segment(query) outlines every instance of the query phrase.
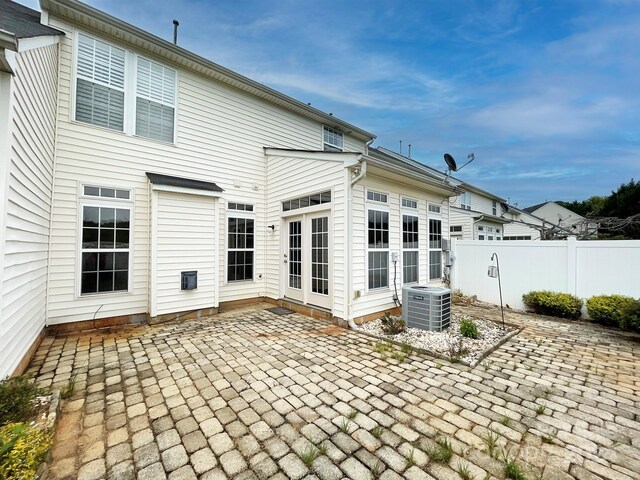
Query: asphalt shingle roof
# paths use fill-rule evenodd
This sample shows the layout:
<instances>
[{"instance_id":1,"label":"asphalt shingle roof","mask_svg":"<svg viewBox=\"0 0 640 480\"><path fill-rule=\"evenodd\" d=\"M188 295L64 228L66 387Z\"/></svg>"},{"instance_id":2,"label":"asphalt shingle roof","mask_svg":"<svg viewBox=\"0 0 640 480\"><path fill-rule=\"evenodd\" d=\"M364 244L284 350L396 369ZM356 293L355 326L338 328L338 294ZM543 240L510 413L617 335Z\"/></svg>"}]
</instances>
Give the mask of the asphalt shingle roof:
<instances>
[{"instance_id":1,"label":"asphalt shingle roof","mask_svg":"<svg viewBox=\"0 0 640 480\"><path fill-rule=\"evenodd\" d=\"M64 33L56 29L40 24L40 12L8 0L0 0L0 29L14 34L17 39L41 36L56 35L64 35Z\"/></svg>"}]
</instances>

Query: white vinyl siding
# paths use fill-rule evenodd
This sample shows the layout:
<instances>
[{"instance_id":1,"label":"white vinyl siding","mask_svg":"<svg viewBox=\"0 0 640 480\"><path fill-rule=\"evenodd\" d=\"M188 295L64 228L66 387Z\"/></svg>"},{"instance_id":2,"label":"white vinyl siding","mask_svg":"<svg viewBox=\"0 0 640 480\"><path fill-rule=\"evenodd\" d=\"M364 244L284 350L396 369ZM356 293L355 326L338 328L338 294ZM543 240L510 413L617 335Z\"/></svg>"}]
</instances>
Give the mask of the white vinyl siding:
<instances>
[{"instance_id":1,"label":"white vinyl siding","mask_svg":"<svg viewBox=\"0 0 640 480\"><path fill-rule=\"evenodd\" d=\"M300 158L292 158L288 156L267 156L267 181L269 188L267 192L267 210L266 225L274 225L274 230L267 230L266 237L268 254L266 260L267 296L277 298L283 296L287 276L283 274L283 260L285 235L289 232L280 231L287 226L282 219L283 202L289 201L330 191L332 202L307 208L321 210L331 210L331 228L329 240L331 254L329 260L332 264L329 269L334 315L346 319L346 310L347 293L345 289L345 246L344 239L346 235L345 212L346 197L344 188L345 180L348 172L342 162L304 158L304 153L300 152ZM299 215L303 210L283 212L292 215Z\"/></svg>"},{"instance_id":2,"label":"white vinyl siding","mask_svg":"<svg viewBox=\"0 0 640 480\"><path fill-rule=\"evenodd\" d=\"M174 140L175 99L176 85L176 72L172 69L138 56L137 60L136 115L136 135L172 143Z\"/></svg>"},{"instance_id":3,"label":"white vinyl siding","mask_svg":"<svg viewBox=\"0 0 640 480\"><path fill-rule=\"evenodd\" d=\"M1 213L0 226L0 282L0 379L11 374L45 327L46 315L49 233L50 228L55 137L58 45L51 45L16 53L15 75L0 73L3 78L0 87L0 125L11 129L11 138L5 137L11 144L0 143L0 153L3 184L0 190Z\"/></svg>"},{"instance_id":4,"label":"white vinyl siding","mask_svg":"<svg viewBox=\"0 0 640 480\"><path fill-rule=\"evenodd\" d=\"M152 213L155 217L156 229L155 233L157 271L155 279L155 306L153 313L157 315L212 307L216 305L215 290L216 229L215 218L216 200L210 197L166 192L154 192L157 197L157 211ZM197 290L181 290L181 275L182 271L197 271Z\"/></svg>"},{"instance_id":5,"label":"white vinyl siding","mask_svg":"<svg viewBox=\"0 0 640 480\"><path fill-rule=\"evenodd\" d=\"M166 62L169 67L176 69L176 143L171 145L68 120L72 119L74 45L77 32L67 23L53 16L50 25L66 32L60 43L60 83L56 172L50 268L52 272L49 293L49 316L51 324L147 312L149 303L150 221L151 197L145 172L153 172L190 178L213 181L225 190L222 197L254 204L256 237L254 282L225 282L226 254L226 218L223 200L217 204L219 223L216 232L219 272L217 278L220 302L254 298L261 295L277 298L279 273L280 261L279 243L269 243L278 239L281 201L332 188L334 203L341 206L345 200L343 189L345 170L342 163L283 159L274 173L281 183L270 183L267 193L264 145L277 145L283 148L317 150L320 142L321 123L197 72ZM90 296L75 299L74 288L78 208L77 195L79 181L133 190L134 219L131 290L130 295ZM343 311L344 286L341 282L344 259L343 247L332 237L335 281L334 307L336 311ZM364 142L345 132L344 151L364 152ZM267 220L265 198L274 191L275 184L280 199L272 207L278 212ZM332 212L335 229L344 222L343 210ZM131 47L132 55L145 54ZM266 225L277 225L271 234ZM202 284L199 275L198 292Z\"/></svg>"},{"instance_id":6,"label":"white vinyl siding","mask_svg":"<svg viewBox=\"0 0 640 480\"><path fill-rule=\"evenodd\" d=\"M79 34L78 41L76 99L75 120L120 131L124 130L125 51L114 46L83 34Z\"/></svg>"}]
</instances>

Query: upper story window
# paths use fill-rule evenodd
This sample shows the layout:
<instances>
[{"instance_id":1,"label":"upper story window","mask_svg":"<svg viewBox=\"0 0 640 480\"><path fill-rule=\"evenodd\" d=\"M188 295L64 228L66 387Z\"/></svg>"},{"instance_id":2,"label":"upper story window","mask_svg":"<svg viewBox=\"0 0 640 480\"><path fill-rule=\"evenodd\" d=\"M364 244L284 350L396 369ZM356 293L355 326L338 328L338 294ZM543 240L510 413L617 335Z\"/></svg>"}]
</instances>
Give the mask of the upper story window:
<instances>
[{"instance_id":1,"label":"upper story window","mask_svg":"<svg viewBox=\"0 0 640 480\"><path fill-rule=\"evenodd\" d=\"M493 215L497 215L497 203L494 199L492 202L492 213Z\"/></svg>"},{"instance_id":2,"label":"upper story window","mask_svg":"<svg viewBox=\"0 0 640 480\"><path fill-rule=\"evenodd\" d=\"M416 209L418 208L418 204L416 200L414 200L406 198L402 198L402 207L407 208Z\"/></svg>"},{"instance_id":3,"label":"upper story window","mask_svg":"<svg viewBox=\"0 0 640 480\"><path fill-rule=\"evenodd\" d=\"M471 210L471 193L469 192L462 192L460 196L460 204L462 209Z\"/></svg>"},{"instance_id":4,"label":"upper story window","mask_svg":"<svg viewBox=\"0 0 640 480\"><path fill-rule=\"evenodd\" d=\"M136 135L172 143L174 138L175 100L176 93L176 71L138 56L137 64L136 109Z\"/></svg>"},{"instance_id":5,"label":"upper story window","mask_svg":"<svg viewBox=\"0 0 640 480\"><path fill-rule=\"evenodd\" d=\"M367 200L372 201L383 203L388 203L388 196L387 194L373 191L367 191Z\"/></svg>"},{"instance_id":6,"label":"upper story window","mask_svg":"<svg viewBox=\"0 0 640 480\"><path fill-rule=\"evenodd\" d=\"M323 128L323 150L333 152L343 152L343 133L338 130L325 126Z\"/></svg>"},{"instance_id":7,"label":"upper story window","mask_svg":"<svg viewBox=\"0 0 640 480\"><path fill-rule=\"evenodd\" d=\"M115 46L79 32L76 65L75 120L130 134L171 143L174 143L177 76L176 71ZM136 64L135 72L125 66Z\"/></svg>"},{"instance_id":8,"label":"upper story window","mask_svg":"<svg viewBox=\"0 0 640 480\"><path fill-rule=\"evenodd\" d=\"M79 33L77 62L76 107L75 114L76 120L120 131L124 130L125 88L125 51L106 43Z\"/></svg>"}]
</instances>

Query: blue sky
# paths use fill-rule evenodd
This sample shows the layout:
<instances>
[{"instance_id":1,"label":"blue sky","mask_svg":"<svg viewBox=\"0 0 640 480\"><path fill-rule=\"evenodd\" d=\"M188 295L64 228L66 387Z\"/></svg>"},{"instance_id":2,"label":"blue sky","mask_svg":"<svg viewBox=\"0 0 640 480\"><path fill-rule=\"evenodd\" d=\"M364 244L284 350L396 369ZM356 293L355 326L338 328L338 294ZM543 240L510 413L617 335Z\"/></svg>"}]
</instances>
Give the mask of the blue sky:
<instances>
[{"instance_id":1,"label":"blue sky","mask_svg":"<svg viewBox=\"0 0 640 480\"><path fill-rule=\"evenodd\" d=\"M456 176L502 196L522 207L547 200L572 200L607 194L632 178L640 179L640 1L636 0L465 0L431 1L203 0L88 0L89 4L164 38L171 39L173 18L180 19L179 45L374 133L379 137L375 144L398 151L399 140L412 145L412 157L443 171L442 153L449 152L461 162L469 152L474 152L477 160ZM22 0L27 5L38 8L35 0Z\"/></svg>"}]
</instances>

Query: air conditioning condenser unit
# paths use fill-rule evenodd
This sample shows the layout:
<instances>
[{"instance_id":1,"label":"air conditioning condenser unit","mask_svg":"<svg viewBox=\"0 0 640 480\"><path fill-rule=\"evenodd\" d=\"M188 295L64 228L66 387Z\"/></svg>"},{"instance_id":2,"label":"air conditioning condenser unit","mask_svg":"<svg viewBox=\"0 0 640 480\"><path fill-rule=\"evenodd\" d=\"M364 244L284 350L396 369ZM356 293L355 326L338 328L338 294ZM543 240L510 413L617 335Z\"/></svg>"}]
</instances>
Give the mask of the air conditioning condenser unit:
<instances>
[{"instance_id":1,"label":"air conditioning condenser unit","mask_svg":"<svg viewBox=\"0 0 640 480\"><path fill-rule=\"evenodd\" d=\"M414 286L404 286L402 290L402 317L408 327L432 331L441 331L449 327L451 319L451 290L446 288L427 286Z\"/></svg>"}]
</instances>

